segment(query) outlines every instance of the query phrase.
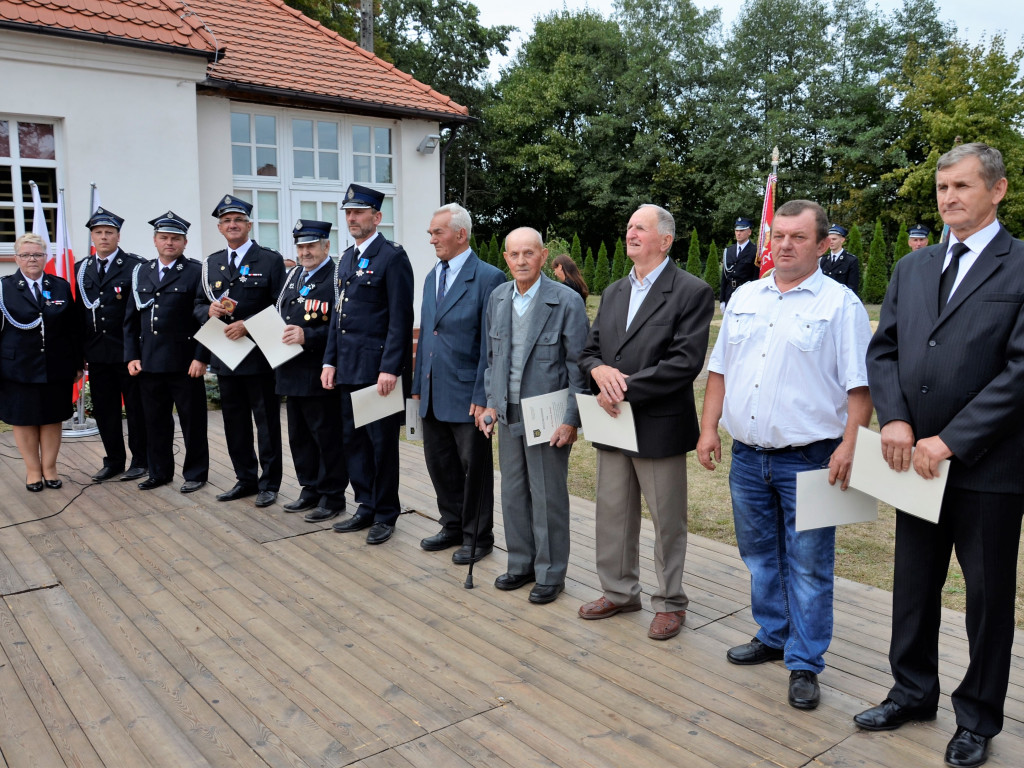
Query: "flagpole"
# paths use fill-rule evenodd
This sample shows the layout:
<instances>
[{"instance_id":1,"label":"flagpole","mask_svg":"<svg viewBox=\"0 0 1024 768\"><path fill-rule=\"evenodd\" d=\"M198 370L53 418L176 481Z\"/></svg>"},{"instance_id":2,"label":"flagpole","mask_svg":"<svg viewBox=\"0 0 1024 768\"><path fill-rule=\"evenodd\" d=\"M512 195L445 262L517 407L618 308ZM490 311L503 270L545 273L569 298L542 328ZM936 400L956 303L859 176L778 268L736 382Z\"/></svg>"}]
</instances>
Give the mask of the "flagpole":
<instances>
[{"instance_id":1,"label":"flagpole","mask_svg":"<svg viewBox=\"0 0 1024 768\"><path fill-rule=\"evenodd\" d=\"M99 431L94 419L85 417L84 404L85 399L84 394L87 378L84 373L76 403L76 413L62 424L62 438L74 438L97 435ZM58 193L58 219L61 223L64 232L58 232L58 242L63 241L64 245L64 252L57 254L57 258L64 259L67 273L65 277L72 286L72 292L75 288L75 272L73 260L67 265L67 253L70 247L70 235L67 229L67 221L63 187Z\"/></svg>"}]
</instances>

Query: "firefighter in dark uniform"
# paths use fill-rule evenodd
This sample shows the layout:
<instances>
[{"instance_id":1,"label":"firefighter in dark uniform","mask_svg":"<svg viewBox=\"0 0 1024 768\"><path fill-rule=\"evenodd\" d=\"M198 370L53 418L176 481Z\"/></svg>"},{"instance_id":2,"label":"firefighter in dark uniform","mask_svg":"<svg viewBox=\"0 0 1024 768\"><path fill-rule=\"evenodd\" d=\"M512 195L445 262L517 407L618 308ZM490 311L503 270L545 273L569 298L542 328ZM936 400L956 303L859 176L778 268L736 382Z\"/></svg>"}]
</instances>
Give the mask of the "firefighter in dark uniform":
<instances>
[{"instance_id":1,"label":"firefighter in dark uniform","mask_svg":"<svg viewBox=\"0 0 1024 768\"><path fill-rule=\"evenodd\" d=\"M720 300L723 307L727 304L732 294L738 287L759 277L759 268L756 263L757 249L755 243L750 240L751 230L751 222L747 219L741 217L736 220L734 230L736 240L735 244L726 248L723 254Z\"/></svg>"},{"instance_id":2,"label":"firefighter in dark uniform","mask_svg":"<svg viewBox=\"0 0 1024 768\"><path fill-rule=\"evenodd\" d=\"M329 256L331 223L300 219L293 229L298 264L289 273L277 304L278 310L286 324L282 339L285 344L301 344L303 352L277 368L277 394L286 396L289 441L297 479L302 488L299 498L283 507L286 512L308 512L304 518L311 523L332 519L345 509L345 495L348 479L342 436L342 423L337 394L324 389L321 383L322 364L334 307L334 264Z\"/></svg>"},{"instance_id":3,"label":"firefighter in dark uniform","mask_svg":"<svg viewBox=\"0 0 1024 768\"><path fill-rule=\"evenodd\" d=\"M388 395L396 386L410 392L408 379L411 369L414 279L410 261L402 246L385 239L378 231L384 194L354 183L348 187L342 209L355 244L343 253L336 270L335 310L323 362L322 383L325 389L339 389L347 465L358 509L351 518L334 524L335 531L346 532L368 529L367 544L381 544L390 538L401 510L399 502L399 433L405 414L395 414L355 429L350 393L375 384L379 395Z\"/></svg>"},{"instance_id":4,"label":"firefighter in dark uniform","mask_svg":"<svg viewBox=\"0 0 1024 768\"><path fill-rule=\"evenodd\" d=\"M134 268L146 260L119 248L120 231L124 220L116 214L98 207L87 223L95 254L78 262L75 267L76 299L85 322L85 349L92 406L92 412L106 453L102 468L92 476L92 481L101 482L121 474L121 481L139 480L147 475L146 431L137 379L129 375L125 361L123 331L125 314L131 298L131 281ZM122 428L122 401L128 429L128 446L132 461L128 465Z\"/></svg>"},{"instance_id":5,"label":"firefighter in dark uniform","mask_svg":"<svg viewBox=\"0 0 1024 768\"><path fill-rule=\"evenodd\" d=\"M859 293L860 281L860 270L858 258L843 248L849 230L837 224L833 224L829 231L828 238L830 250L820 258L819 263L822 270L825 275L847 286L855 293Z\"/></svg>"},{"instance_id":6,"label":"firefighter in dark uniform","mask_svg":"<svg viewBox=\"0 0 1024 768\"><path fill-rule=\"evenodd\" d=\"M275 391L275 373L259 349L253 351L233 370L214 356L210 368L217 373L227 447L237 481L231 489L216 496L220 502L256 495L255 507L267 507L275 502L281 483L283 470L280 403ZM202 324L215 317L226 323L225 336L235 340L246 335L244 320L275 304L284 285L285 271L283 257L276 251L262 247L250 238L252 204L226 194L211 214L219 220L218 229L227 241L228 248L211 254L203 265L203 281L196 296L195 318ZM255 422L259 461L253 445L253 422Z\"/></svg>"},{"instance_id":7,"label":"firefighter in dark uniform","mask_svg":"<svg viewBox=\"0 0 1024 768\"><path fill-rule=\"evenodd\" d=\"M148 439L148 478L138 484L140 489L148 490L170 483L174 473L174 409L177 409L185 446L182 493L191 493L203 487L208 479L207 405L204 378L210 354L193 338L200 325L194 318L194 298L201 282L202 264L183 256L190 224L172 211L150 221L159 259L135 265L124 323L124 353L129 373L138 378Z\"/></svg>"}]
</instances>

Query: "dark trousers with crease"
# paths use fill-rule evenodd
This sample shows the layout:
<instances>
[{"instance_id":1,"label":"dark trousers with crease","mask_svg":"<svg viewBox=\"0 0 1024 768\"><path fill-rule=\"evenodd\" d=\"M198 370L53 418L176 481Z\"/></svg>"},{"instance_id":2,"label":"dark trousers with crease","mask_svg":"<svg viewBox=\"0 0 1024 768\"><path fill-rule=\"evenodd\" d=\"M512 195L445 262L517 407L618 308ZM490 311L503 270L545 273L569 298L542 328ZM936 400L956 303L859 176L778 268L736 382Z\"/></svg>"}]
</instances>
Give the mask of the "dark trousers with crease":
<instances>
[{"instance_id":1,"label":"dark trousers with crease","mask_svg":"<svg viewBox=\"0 0 1024 768\"><path fill-rule=\"evenodd\" d=\"M92 402L92 415L96 422L105 451L104 465L116 468L123 468L128 464L122 425L122 402L128 429L128 449L131 454L131 467L147 468L147 434L138 379L129 375L126 363L109 363L89 362L90 391Z\"/></svg>"},{"instance_id":2,"label":"dark trousers with crease","mask_svg":"<svg viewBox=\"0 0 1024 768\"><path fill-rule=\"evenodd\" d=\"M149 478L169 482L174 476L174 423L173 412L176 407L186 448L182 469L185 480L207 481L209 468L208 423L206 393L203 377L194 378L185 373L142 373L138 375L148 435Z\"/></svg>"},{"instance_id":3,"label":"dark trousers with crease","mask_svg":"<svg viewBox=\"0 0 1024 768\"><path fill-rule=\"evenodd\" d=\"M326 509L342 511L346 507L345 492L349 481L342 432L341 414L336 396L330 393L320 396L288 396L286 403L289 441L297 480L302 487L301 497L317 500L319 505Z\"/></svg>"},{"instance_id":4,"label":"dark trousers with crease","mask_svg":"<svg viewBox=\"0 0 1024 768\"><path fill-rule=\"evenodd\" d=\"M273 372L251 375L218 375L226 442L230 459L238 482L255 487L262 491L279 492L283 473L282 440L280 413L280 400L275 390L276 382ZM253 439L253 425L254 421L259 454L258 464Z\"/></svg>"}]
</instances>

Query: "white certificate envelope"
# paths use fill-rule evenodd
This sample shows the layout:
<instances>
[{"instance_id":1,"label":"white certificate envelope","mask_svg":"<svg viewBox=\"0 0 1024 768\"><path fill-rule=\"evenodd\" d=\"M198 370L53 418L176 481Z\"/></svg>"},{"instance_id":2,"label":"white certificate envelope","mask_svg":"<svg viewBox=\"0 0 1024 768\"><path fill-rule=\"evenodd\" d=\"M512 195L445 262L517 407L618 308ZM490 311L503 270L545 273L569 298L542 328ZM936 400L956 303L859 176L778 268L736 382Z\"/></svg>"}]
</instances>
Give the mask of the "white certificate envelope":
<instances>
[{"instance_id":1,"label":"white certificate envelope","mask_svg":"<svg viewBox=\"0 0 1024 768\"><path fill-rule=\"evenodd\" d=\"M802 471L797 474L796 531L802 531L825 527L872 521L877 520L877 500L872 496L849 487L845 492L838 480L834 486L828 483L829 469Z\"/></svg>"},{"instance_id":2,"label":"white certificate envelope","mask_svg":"<svg viewBox=\"0 0 1024 768\"><path fill-rule=\"evenodd\" d=\"M409 440L422 440L422 420L420 416L420 400L410 399L405 400L406 424L406 438Z\"/></svg>"},{"instance_id":3,"label":"white certificate envelope","mask_svg":"<svg viewBox=\"0 0 1024 768\"><path fill-rule=\"evenodd\" d=\"M256 346L252 340L245 336L235 340L229 339L224 333L227 324L217 318L211 318L194 336L195 340L212 352L218 359L230 368L234 370Z\"/></svg>"},{"instance_id":4,"label":"white certificate envelope","mask_svg":"<svg viewBox=\"0 0 1024 768\"><path fill-rule=\"evenodd\" d=\"M618 404L619 415L613 418L607 414L597 402L596 397L577 393L576 397L582 424L582 429L590 442L613 447L637 453L638 448L635 425L630 404L624 401Z\"/></svg>"},{"instance_id":5,"label":"white certificate envelope","mask_svg":"<svg viewBox=\"0 0 1024 768\"><path fill-rule=\"evenodd\" d=\"M286 344L281 340L286 326L275 306L271 305L244 321L247 331L265 356L273 369L301 354L303 350L301 344Z\"/></svg>"},{"instance_id":6,"label":"white certificate envelope","mask_svg":"<svg viewBox=\"0 0 1024 768\"><path fill-rule=\"evenodd\" d=\"M377 392L376 384L351 392L354 426L358 428L393 414L401 412L405 409L405 402L401 380L399 380L393 390L387 395L382 397Z\"/></svg>"},{"instance_id":7,"label":"white certificate envelope","mask_svg":"<svg viewBox=\"0 0 1024 768\"><path fill-rule=\"evenodd\" d=\"M549 442L556 429L563 423L569 392L567 388L552 393L525 398L520 400L521 415L525 433L526 444L530 446Z\"/></svg>"},{"instance_id":8,"label":"white certificate envelope","mask_svg":"<svg viewBox=\"0 0 1024 768\"><path fill-rule=\"evenodd\" d=\"M945 460L939 463L939 478L923 479L912 468L905 472L897 472L889 468L882 455L880 434L861 427L858 434L850 481L852 487L869 494L903 511L934 523L938 521L949 469L949 461Z\"/></svg>"}]
</instances>

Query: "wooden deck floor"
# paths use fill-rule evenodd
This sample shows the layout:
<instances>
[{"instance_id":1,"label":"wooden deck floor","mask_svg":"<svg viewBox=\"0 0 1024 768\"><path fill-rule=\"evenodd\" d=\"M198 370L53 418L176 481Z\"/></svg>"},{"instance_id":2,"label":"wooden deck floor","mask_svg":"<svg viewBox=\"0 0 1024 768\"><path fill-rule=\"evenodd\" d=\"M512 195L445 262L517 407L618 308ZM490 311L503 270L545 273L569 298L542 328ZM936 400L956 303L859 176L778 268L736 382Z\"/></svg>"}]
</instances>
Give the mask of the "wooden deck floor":
<instances>
[{"instance_id":1,"label":"wooden deck floor","mask_svg":"<svg viewBox=\"0 0 1024 768\"><path fill-rule=\"evenodd\" d=\"M889 594L846 581L837 584L834 641L822 677L823 705L808 714L786 704L788 674L780 663L751 668L728 665L724 651L752 634L746 572L733 547L691 536L685 582L692 601L684 632L666 643L647 640L650 609L596 622L579 621L576 607L599 594L594 565L592 503L573 501L573 551L566 593L550 606L531 606L525 589L507 594L491 586L506 564L501 550L477 564L475 590L464 590L465 569L452 565L449 552L423 553L418 540L437 531L437 511L419 447L403 443L403 502L414 511L401 517L395 537L383 546L368 547L360 534L341 535L283 512L280 505L256 511L249 500L218 504L212 496L233 484L218 413L211 413L212 483L189 497L169 486L145 494L129 483L88 484L103 452L97 438L66 441L60 460L64 489L26 494L21 464L10 433L0 440L0 639L0 767L308 766L521 768L529 766L625 768L635 766L938 766L955 724L946 694L937 721L885 734L858 733L850 717L888 690ZM1018 637L1004 732L994 742L990 766L1020 766L1024 745L1024 645ZM962 615L946 615L940 649L947 695L961 674L967 654ZM644 527L644 584L653 584L650 525ZM298 491L287 466L283 502Z\"/></svg>"}]
</instances>

